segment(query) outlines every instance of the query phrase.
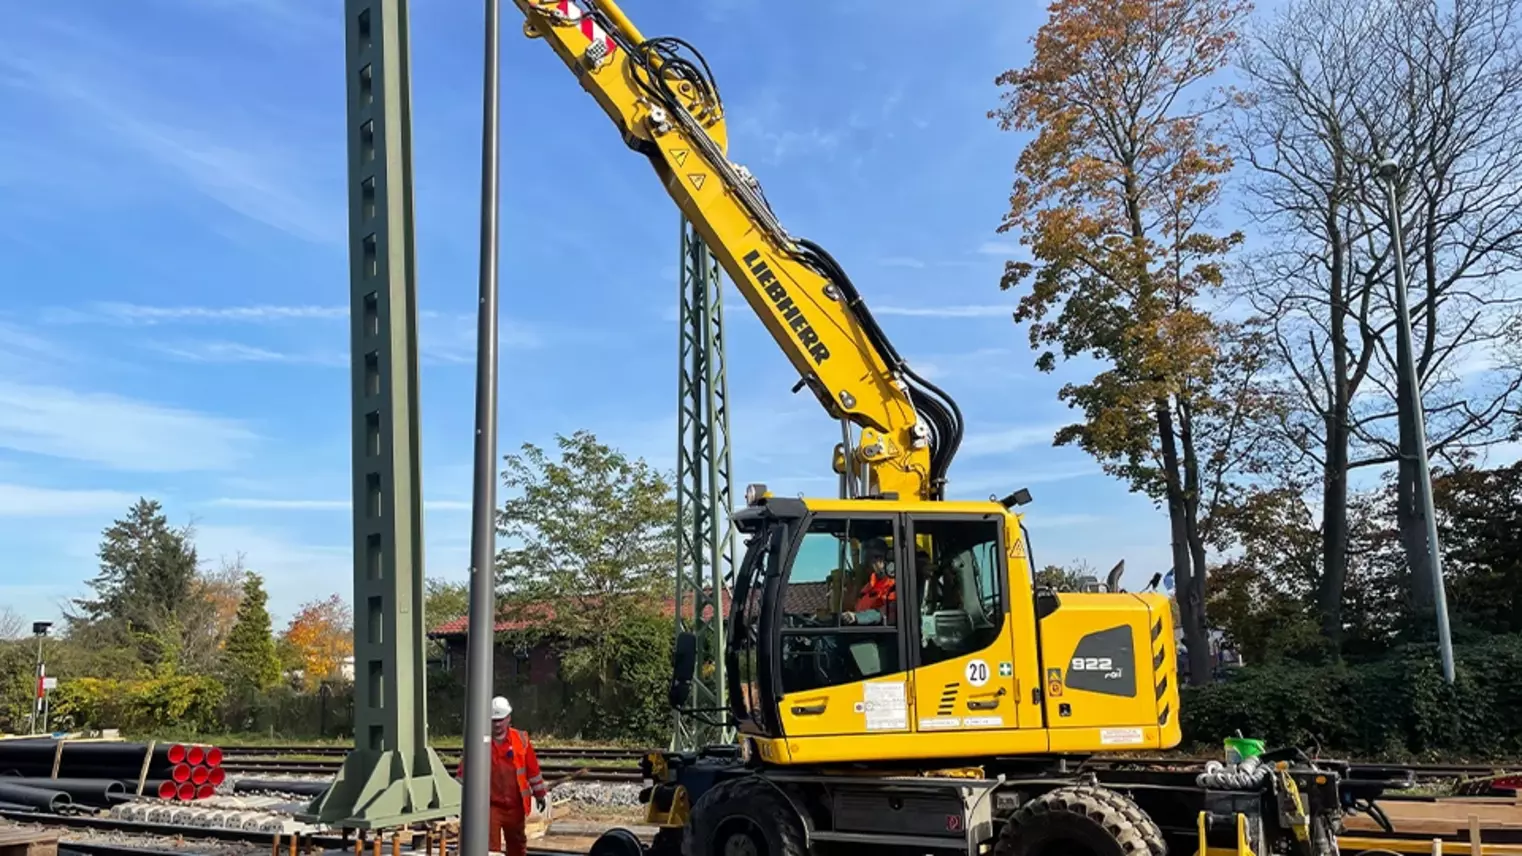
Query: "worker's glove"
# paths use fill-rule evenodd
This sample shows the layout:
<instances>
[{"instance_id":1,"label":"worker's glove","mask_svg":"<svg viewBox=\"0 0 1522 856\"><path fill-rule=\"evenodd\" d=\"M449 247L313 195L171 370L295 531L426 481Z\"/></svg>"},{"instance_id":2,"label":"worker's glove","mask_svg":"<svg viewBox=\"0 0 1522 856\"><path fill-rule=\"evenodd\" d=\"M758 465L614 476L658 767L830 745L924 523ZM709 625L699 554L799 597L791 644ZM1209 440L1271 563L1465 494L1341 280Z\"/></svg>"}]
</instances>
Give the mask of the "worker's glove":
<instances>
[{"instance_id":1,"label":"worker's glove","mask_svg":"<svg viewBox=\"0 0 1522 856\"><path fill-rule=\"evenodd\" d=\"M541 796L535 796L535 805L538 812L543 813L547 810L547 802L545 797Z\"/></svg>"}]
</instances>

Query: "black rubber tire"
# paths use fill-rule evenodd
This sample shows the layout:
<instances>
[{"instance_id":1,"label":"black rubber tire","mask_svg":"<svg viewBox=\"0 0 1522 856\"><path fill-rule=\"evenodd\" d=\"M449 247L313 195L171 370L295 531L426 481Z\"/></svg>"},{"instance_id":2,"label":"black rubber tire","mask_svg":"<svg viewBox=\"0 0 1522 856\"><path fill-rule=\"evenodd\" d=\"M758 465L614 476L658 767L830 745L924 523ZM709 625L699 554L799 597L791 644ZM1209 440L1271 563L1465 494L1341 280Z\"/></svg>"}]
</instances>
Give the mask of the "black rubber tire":
<instances>
[{"instance_id":1,"label":"black rubber tire","mask_svg":"<svg viewBox=\"0 0 1522 856\"><path fill-rule=\"evenodd\" d=\"M588 856L644 856L644 849L641 841L632 831L622 828L613 828L604 833L596 839L588 852Z\"/></svg>"},{"instance_id":2,"label":"black rubber tire","mask_svg":"<svg viewBox=\"0 0 1522 856\"><path fill-rule=\"evenodd\" d=\"M1151 849L1141 828L1110 797L1096 793L1100 789L1090 786L1069 786L1044 793L1021 806L1005 825L995 849L996 856L1100 856L1149 856Z\"/></svg>"},{"instance_id":3,"label":"black rubber tire","mask_svg":"<svg viewBox=\"0 0 1522 856\"><path fill-rule=\"evenodd\" d=\"M746 835L754 846L755 856L808 856L802 821L790 802L777 791L776 786L755 775L726 780L706 791L693 807L682 845L683 856L725 856L725 842L735 835Z\"/></svg>"},{"instance_id":4,"label":"black rubber tire","mask_svg":"<svg viewBox=\"0 0 1522 856\"><path fill-rule=\"evenodd\" d=\"M1104 800L1124 814L1126 818L1134 824L1141 833L1152 856L1167 856L1167 846L1165 838L1160 828L1150 816L1131 798L1117 791L1100 786L1091 786L1087 791Z\"/></svg>"}]
</instances>

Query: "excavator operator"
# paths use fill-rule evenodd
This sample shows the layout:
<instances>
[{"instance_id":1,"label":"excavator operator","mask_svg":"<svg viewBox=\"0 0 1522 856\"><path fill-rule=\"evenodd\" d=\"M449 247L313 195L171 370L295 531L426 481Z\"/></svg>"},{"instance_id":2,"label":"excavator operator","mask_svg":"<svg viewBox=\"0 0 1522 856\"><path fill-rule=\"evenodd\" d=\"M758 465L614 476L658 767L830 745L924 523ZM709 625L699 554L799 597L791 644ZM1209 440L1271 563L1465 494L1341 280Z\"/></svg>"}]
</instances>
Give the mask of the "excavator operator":
<instances>
[{"instance_id":1,"label":"excavator operator","mask_svg":"<svg viewBox=\"0 0 1522 856\"><path fill-rule=\"evenodd\" d=\"M859 588L854 610L841 612L841 623L847 625L893 624L897 621L896 580L888 562L889 549L885 541L875 537L864 544L862 554L862 565L854 579L865 578Z\"/></svg>"}]
</instances>

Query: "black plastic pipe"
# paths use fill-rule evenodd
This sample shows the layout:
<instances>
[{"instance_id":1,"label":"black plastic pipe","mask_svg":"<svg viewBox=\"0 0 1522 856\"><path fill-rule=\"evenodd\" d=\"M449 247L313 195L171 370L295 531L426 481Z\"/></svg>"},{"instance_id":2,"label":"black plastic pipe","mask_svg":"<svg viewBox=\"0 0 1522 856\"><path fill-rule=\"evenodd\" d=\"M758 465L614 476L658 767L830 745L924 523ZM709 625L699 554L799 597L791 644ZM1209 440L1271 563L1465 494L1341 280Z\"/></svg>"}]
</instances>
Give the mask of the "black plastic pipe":
<instances>
[{"instance_id":1,"label":"black plastic pipe","mask_svg":"<svg viewBox=\"0 0 1522 856\"><path fill-rule=\"evenodd\" d=\"M116 779L82 778L24 778L0 779L0 784L9 784L40 789L61 791L69 795L72 801L102 807L112 805L112 797L123 797L126 793L123 782Z\"/></svg>"},{"instance_id":2,"label":"black plastic pipe","mask_svg":"<svg viewBox=\"0 0 1522 856\"><path fill-rule=\"evenodd\" d=\"M141 759L133 763L121 763L109 758L101 760L64 757L57 772L61 778L108 778L136 782L142 771ZM52 774L52 762L34 762L15 763L0 761L0 767L13 776L50 778ZM171 764L155 762L150 764L147 773L150 778L171 778L177 781L189 781L195 769L186 764Z\"/></svg>"},{"instance_id":3,"label":"black plastic pipe","mask_svg":"<svg viewBox=\"0 0 1522 856\"><path fill-rule=\"evenodd\" d=\"M73 803L69 794L61 790L40 788L0 782L0 802L10 802L55 813L60 809Z\"/></svg>"},{"instance_id":4,"label":"black plastic pipe","mask_svg":"<svg viewBox=\"0 0 1522 856\"><path fill-rule=\"evenodd\" d=\"M35 812L38 810L35 807L8 802L0 802L0 812Z\"/></svg>"},{"instance_id":5,"label":"black plastic pipe","mask_svg":"<svg viewBox=\"0 0 1522 856\"><path fill-rule=\"evenodd\" d=\"M108 758L119 764L141 764L149 745L144 743L100 742L65 742L61 757L64 764L73 759L91 759L99 763ZM58 740L14 740L0 743L0 766L24 762L52 764L57 750ZM157 744L153 750L153 762L166 766L186 762L189 750L184 744Z\"/></svg>"}]
</instances>

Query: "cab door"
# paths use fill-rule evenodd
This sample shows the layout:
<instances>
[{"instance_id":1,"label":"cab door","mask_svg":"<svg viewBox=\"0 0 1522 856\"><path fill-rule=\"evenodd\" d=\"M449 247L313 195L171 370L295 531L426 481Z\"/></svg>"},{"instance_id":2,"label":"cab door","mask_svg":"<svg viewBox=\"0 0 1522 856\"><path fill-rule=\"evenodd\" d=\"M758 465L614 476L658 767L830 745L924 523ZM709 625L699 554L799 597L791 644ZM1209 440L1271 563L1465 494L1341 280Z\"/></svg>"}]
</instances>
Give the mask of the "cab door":
<instances>
[{"instance_id":1,"label":"cab door","mask_svg":"<svg viewBox=\"0 0 1522 856\"><path fill-rule=\"evenodd\" d=\"M866 552L885 547L887 557L875 568L879 583L898 577L901 561L898 516L890 513L816 513L807 518L794 542L786 576L776 581L775 618L778 628L779 721L787 738L905 733L911 729L909 708L911 693L901 609L896 600L886 609L860 610L862 589L873 570L866 565Z\"/></svg>"},{"instance_id":2,"label":"cab door","mask_svg":"<svg viewBox=\"0 0 1522 856\"><path fill-rule=\"evenodd\" d=\"M1003 519L990 515L937 513L907 514L908 542L915 547L911 662L913 662L917 732L995 731L1018 728L1022 688L1016 677L1013 629L1007 619L1008 599Z\"/></svg>"}]
</instances>

